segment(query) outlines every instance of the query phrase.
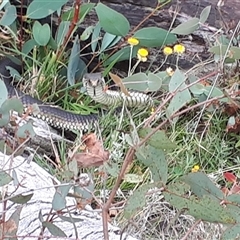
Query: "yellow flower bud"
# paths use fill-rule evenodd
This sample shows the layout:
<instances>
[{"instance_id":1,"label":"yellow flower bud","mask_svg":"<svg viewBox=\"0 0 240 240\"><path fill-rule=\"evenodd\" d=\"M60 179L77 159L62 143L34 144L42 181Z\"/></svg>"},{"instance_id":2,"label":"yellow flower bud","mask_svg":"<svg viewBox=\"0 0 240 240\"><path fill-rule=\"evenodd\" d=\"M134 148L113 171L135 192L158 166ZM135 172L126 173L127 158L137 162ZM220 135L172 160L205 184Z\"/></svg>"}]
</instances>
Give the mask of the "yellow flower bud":
<instances>
[{"instance_id":1,"label":"yellow flower bud","mask_svg":"<svg viewBox=\"0 0 240 240\"><path fill-rule=\"evenodd\" d=\"M149 53L147 49L143 48L140 48L137 53L137 56L140 61L145 62L147 61L147 57Z\"/></svg>"},{"instance_id":2,"label":"yellow flower bud","mask_svg":"<svg viewBox=\"0 0 240 240\"><path fill-rule=\"evenodd\" d=\"M185 46L181 44L176 44L173 49L174 49L174 53L181 54L185 52Z\"/></svg>"},{"instance_id":3,"label":"yellow flower bud","mask_svg":"<svg viewBox=\"0 0 240 240\"><path fill-rule=\"evenodd\" d=\"M171 55L173 53L173 49L170 47L164 47L163 51L164 55L169 56L167 55Z\"/></svg>"},{"instance_id":4,"label":"yellow flower bud","mask_svg":"<svg viewBox=\"0 0 240 240\"><path fill-rule=\"evenodd\" d=\"M133 37L129 37L131 38L128 38L127 42L129 42L127 43L133 46L138 45L139 44L139 40Z\"/></svg>"},{"instance_id":5,"label":"yellow flower bud","mask_svg":"<svg viewBox=\"0 0 240 240\"><path fill-rule=\"evenodd\" d=\"M200 168L199 165L195 165L192 169L191 171L194 172L198 172Z\"/></svg>"}]
</instances>

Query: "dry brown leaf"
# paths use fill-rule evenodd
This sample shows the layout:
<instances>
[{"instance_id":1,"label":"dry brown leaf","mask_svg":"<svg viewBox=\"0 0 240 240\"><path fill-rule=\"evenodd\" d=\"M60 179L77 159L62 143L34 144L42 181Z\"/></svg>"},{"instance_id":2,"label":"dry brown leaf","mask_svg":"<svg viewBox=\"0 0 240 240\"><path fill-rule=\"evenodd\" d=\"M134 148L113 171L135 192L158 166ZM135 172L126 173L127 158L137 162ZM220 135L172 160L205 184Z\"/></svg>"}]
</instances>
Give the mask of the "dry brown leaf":
<instances>
[{"instance_id":1,"label":"dry brown leaf","mask_svg":"<svg viewBox=\"0 0 240 240\"><path fill-rule=\"evenodd\" d=\"M119 88L120 86L121 92L123 92L126 96L130 96L130 95L128 91L123 83L121 78L118 76L114 74L113 74L110 72L109 74L111 78L115 83Z\"/></svg>"},{"instance_id":2,"label":"dry brown leaf","mask_svg":"<svg viewBox=\"0 0 240 240\"><path fill-rule=\"evenodd\" d=\"M97 166L103 165L103 163L107 161L109 158L109 152L103 148L103 145L101 141L99 141L94 133L89 133L91 134L84 135L82 139L86 146L85 151L85 152L80 153L76 153L73 157L77 162L79 167L84 167L82 168Z\"/></svg>"}]
</instances>

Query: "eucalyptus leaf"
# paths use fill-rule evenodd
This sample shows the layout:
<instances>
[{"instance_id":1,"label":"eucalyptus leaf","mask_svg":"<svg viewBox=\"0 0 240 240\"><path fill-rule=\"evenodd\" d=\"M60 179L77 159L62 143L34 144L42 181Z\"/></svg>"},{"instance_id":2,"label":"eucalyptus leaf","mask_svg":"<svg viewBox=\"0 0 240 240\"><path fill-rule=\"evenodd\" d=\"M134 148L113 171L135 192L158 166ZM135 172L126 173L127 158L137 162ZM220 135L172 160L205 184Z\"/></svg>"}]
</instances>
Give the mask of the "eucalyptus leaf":
<instances>
[{"instance_id":1,"label":"eucalyptus leaf","mask_svg":"<svg viewBox=\"0 0 240 240\"><path fill-rule=\"evenodd\" d=\"M157 148L165 151L166 150L171 150L176 148L177 147L176 144L171 141L170 141L165 132L166 131L160 131L160 130L156 132L147 140L147 143L155 148ZM149 128L144 128L139 130L139 136L142 138L144 138L154 130L155 129Z\"/></svg>"},{"instance_id":2,"label":"eucalyptus leaf","mask_svg":"<svg viewBox=\"0 0 240 240\"><path fill-rule=\"evenodd\" d=\"M56 42L58 47L62 45L64 41L64 39L66 35L68 32L70 24L70 21L61 21L60 26L59 24L56 36Z\"/></svg>"},{"instance_id":3,"label":"eucalyptus leaf","mask_svg":"<svg viewBox=\"0 0 240 240\"><path fill-rule=\"evenodd\" d=\"M38 21L35 21L33 25L33 36L35 41L41 46L45 46L47 45L49 41L51 36L51 32L50 27L48 24L41 25Z\"/></svg>"},{"instance_id":4,"label":"eucalyptus leaf","mask_svg":"<svg viewBox=\"0 0 240 240\"><path fill-rule=\"evenodd\" d=\"M1 107L3 103L7 100L8 96L8 92L5 84L4 81L0 81L0 107Z\"/></svg>"},{"instance_id":5,"label":"eucalyptus leaf","mask_svg":"<svg viewBox=\"0 0 240 240\"><path fill-rule=\"evenodd\" d=\"M146 185L142 185L135 190L133 194L129 196L127 203L124 208L124 217L128 219L133 218L135 214L141 210L144 206L146 202L145 197L145 195L150 188L156 187L156 184L144 184Z\"/></svg>"},{"instance_id":6,"label":"eucalyptus leaf","mask_svg":"<svg viewBox=\"0 0 240 240\"><path fill-rule=\"evenodd\" d=\"M75 84L75 80L77 76L79 77L83 76L86 71L87 71L86 66L79 56L80 52L80 45L79 41L78 36L76 36L74 42L73 47L72 47L68 65L67 72L67 76L68 82L71 86Z\"/></svg>"},{"instance_id":7,"label":"eucalyptus leaf","mask_svg":"<svg viewBox=\"0 0 240 240\"><path fill-rule=\"evenodd\" d=\"M11 182L12 181L12 177L7 173L4 171L0 171L0 185L1 187Z\"/></svg>"},{"instance_id":8,"label":"eucalyptus leaf","mask_svg":"<svg viewBox=\"0 0 240 240\"><path fill-rule=\"evenodd\" d=\"M42 226L47 228L52 235L54 236L67 238L67 235L57 226L52 223L45 221L43 223L42 221Z\"/></svg>"},{"instance_id":9,"label":"eucalyptus leaf","mask_svg":"<svg viewBox=\"0 0 240 240\"><path fill-rule=\"evenodd\" d=\"M170 32L173 33L181 35L188 35L194 32L199 26L199 19L197 18L193 18L189 20L188 21L183 23L179 25Z\"/></svg>"},{"instance_id":10,"label":"eucalyptus leaf","mask_svg":"<svg viewBox=\"0 0 240 240\"><path fill-rule=\"evenodd\" d=\"M101 28L101 27L100 23L97 23L97 24L94 28L91 39L91 48L93 52L95 52L98 44L99 43L99 39Z\"/></svg>"},{"instance_id":11,"label":"eucalyptus leaf","mask_svg":"<svg viewBox=\"0 0 240 240\"><path fill-rule=\"evenodd\" d=\"M135 32L133 36L139 40L139 44L142 46L149 47L160 47L164 45L176 43L177 39L176 35L164 29L156 27L146 27L148 28L143 28Z\"/></svg>"},{"instance_id":12,"label":"eucalyptus leaf","mask_svg":"<svg viewBox=\"0 0 240 240\"><path fill-rule=\"evenodd\" d=\"M35 0L31 2L28 7L27 10L26 16L31 19L39 19L44 18L50 15L59 9L65 4L69 1L67 0L55 0L47 1L39 0Z\"/></svg>"},{"instance_id":13,"label":"eucalyptus leaf","mask_svg":"<svg viewBox=\"0 0 240 240\"><path fill-rule=\"evenodd\" d=\"M53 198L52 205L53 209L56 211L58 211L64 209L66 206L66 197L69 192L69 191L72 186L71 184L67 184L69 185L65 185L59 186L57 187Z\"/></svg>"},{"instance_id":14,"label":"eucalyptus leaf","mask_svg":"<svg viewBox=\"0 0 240 240\"><path fill-rule=\"evenodd\" d=\"M0 20L0 25L5 26L9 26L15 21L17 17L17 13L16 8L14 5L9 5L6 9L3 15Z\"/></svg>"},{"instance_id":15,"label":"eucalyptus leaf","mask_svg":"<svg viewBox=\"0 0 240 240\"><path fill-rule=\"evenodd\" d=\"M122 61L127 60L130 58L130 46L127 46L121 49L106 60L105 63L107 65L111 64L111 62L112 62L117 58L118 58L118 62ZM132 50L132 57L136 57L138 49L141 47L137 45L138 46L134 46Z\"/></svg>"},{"instance_id":16,"label":"eucalyptus leaf","mask_svg":"<svg viewBox=\"0 0 240 240\"><path fill-rule=\"evenodd\" d=\"M35 133L32 125L31 122L27 122L27 123L23 125L18 128L16 133L17 137L25 139L29 137L33 138L35 135Z\"/></svg>"},{"instance_id":17,"label":"eucalyptus leaf","mask_svg":"<svg viewBox=\"0 0 240 240\"><path fill-rule=\"evenodd\" d=\"M23 204L27 203L32 197L33 195L33 193L25 195L20 194L10 198L9 200L15 203L19 204Z\"/></svg>"},{"instance_id":18,"label":"eucalyptus leaf","mask_svg":"<svg viewBox=\"0 0 240 240\"><path fill-rule=\"evenodd\" d=\"M101 27L107 32L117 36L126 36L130 29L130 25L128 21L123 15L116 11L112 9L101 3L98 3L96 7L95 8Z\"/></svg>"},{"instance_id":19,"label":"eucalyptus leaf","mask_svg":"<svg viewBox=\"0 0 240 240\"><path fill-rule=\"evenodd\" d=\"M166 184L168 176L168 164L163 150L159 148L156 148L150 145L146 145L141 147L137 149L136 154L138 160L140 161L149 168L152 174L153 181L157 182L161 182L164 184Z\"/></svg>"},{"instance_id":20,"label":"eucalyptus leaf","mask_svg":"<svg viewBox=\"0 0 240 240\"><path fill-rule=\"evenodd\" d=\"M28 55L34 48L34 47L39 45L38 44L34 39L29 39L29 40L25 42L23 46L22 51L24 55Z\"/></svg>"},{"instance_id":21,"label":"eucalyptus leaf","mask_svg":"<svg viewBox=\"0 0 240 240\"><path fill-rule=\"evenodd\" d=\"M205 23L209 16L211 9L211 5L206 7L202 10L200 17L199 22L203 23L201 24Z\"/></svg>"},{"instance_id":22,"label":"eucalyptus leaf","mask_svg":"<svg viewBox=\"0 0 240 240\"><path fill-rule=\"evenodd\" d=\"M94 29L94 27L92 26L88 26L83 32L80 37L81 42L82 41L85 41L89 38L92 33Z\"/></svg>"}]
</instances>

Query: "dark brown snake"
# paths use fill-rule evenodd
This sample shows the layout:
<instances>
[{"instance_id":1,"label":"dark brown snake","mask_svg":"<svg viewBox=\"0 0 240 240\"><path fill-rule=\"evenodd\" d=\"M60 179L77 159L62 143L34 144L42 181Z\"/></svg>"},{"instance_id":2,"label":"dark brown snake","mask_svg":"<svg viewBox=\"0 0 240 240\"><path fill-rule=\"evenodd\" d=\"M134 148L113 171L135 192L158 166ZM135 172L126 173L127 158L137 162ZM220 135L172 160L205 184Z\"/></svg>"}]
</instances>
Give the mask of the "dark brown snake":
<instances>
[{"instance_id":1,"label":"dark brown snake","mask_svg":"<svg viewBox=\"0 0 240 240\"><path fill-rule=\"evenodd\" d=\"M32 113L33 116L43 120L51 126L61 129L70 130L75 130L86 131L90 129L95 127L98 123L98 115L94 114L84 115L74 113L66 111L58 107L46 104L22 92L14 87L11 83L13 79L7 67L11 67L21 73L21 66L15 63L8 58L3 58L0 62L0 72L1 78L4 82L7 88L8 92L9 98L18 97L21 101L25 107L34 104L38 104L39 110L41 110L36 113ZM83 83L86 89L87 94L94 100L103 104L113 106L111 105L118 106L124 104L129 107L143 106L148 107L152 106L153 102L151 98L147 95L143 93L131 91L130 96L126 96L123 92L113 91L109 90L105 91L105 84L103 78L101 77L101 73L94 73L92 74L87 74L84 76Z\"/></svg>"}]
</instances>

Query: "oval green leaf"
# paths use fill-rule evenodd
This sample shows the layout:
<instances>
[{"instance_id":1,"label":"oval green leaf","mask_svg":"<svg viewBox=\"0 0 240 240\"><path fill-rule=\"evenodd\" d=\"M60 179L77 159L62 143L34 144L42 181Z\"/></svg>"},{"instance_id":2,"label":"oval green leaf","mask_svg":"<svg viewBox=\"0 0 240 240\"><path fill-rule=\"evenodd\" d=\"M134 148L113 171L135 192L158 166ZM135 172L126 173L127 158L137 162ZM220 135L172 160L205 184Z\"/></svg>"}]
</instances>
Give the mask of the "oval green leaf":
<instances>
[{"instance_id":1,"label":"oval green leaf","mask_svg":"<svg viewBox=\"0 0 240 240\"><path fill-rule=\"evenodd\" d=\"M17 16L16 7L12 5L11 5L7 7L3 15L0 20L0 25L4 26L8 26L10 25L16 20Z\"/></svg>"},{"instance_id":2,"label":"oval green leaf","mask_svg":"<svg viewBox=\"0 0 240 240\"><path fill-rule=\"evenodd\" d=\"M62 6L68 2L68 0L55 0L47 1L39 0L35 0L31 2L27 9L27 13L26 16L31 19L36 19L45 18L45 17L50 15L54 12L61 8Z\"/></svg>"},{"instance_id":3,"label":"oval green leaf","mask_svg":"<svg viewBox=\"0 0 240 240\"><path fill-rule=\"evenodd\" d=\"M51 36L51 32L50 27L48 24L41 25L38 21L35 21L33 27L33 36L36 42L41 46L46 46L49 41Z\"/></svg>"},{"instance_id":4,"label":"oval green leaf","mask_svg":"<svg viewBox=\"0 0 240 240\"><path fill-rule=\"evenodd\" d=\"M205 23L208 17L211 10L211 6L209 6L205 7L202 11L200 16L200 20L199 20L202 24Z\"/></svg>"},{"instance_id":5,"label":"oval green leaf","mask_svg":"<svg viewBox=\"0 0 240 240\"><path fill-rule=\"evenodd\" d=\"M10 175L4 171L0 171L0 186L3 186L11 182L12 181L12 177Z\"/></svg>"},{"instance_id":6,"label":"oval green leaf","mask_svg":"<svg viewBox=\"0 0 240 240\"><path fill-rule=\"evenodd\" d=\"M117 36L126 36L130 29L130 25L128 21L123 15L112 9L101 3L98 3L96 7L95 6L96 11L101 27L107 32Z\"/></svg>"},{"instance_id":7,"label":"oval green leaf","mask_svg":"<svg viewBox=\"0 0 240 240\"><path fill-rule=\"evenodd\" d=\"M193 33L199 26L199 19L197 18L193 18L189 20L188 21L181 24L172 30L171 33L173 33L183 35L187 35Z\"/></svg>"},{"instance_id":8,"label":"oval green leaf","mask_svg":"<svg viewBox=\"0 0 240 240\"><path fill-rule=\"evenodd\" d=\"M139 40L139 44L142 46L149 47L160 47L167 44L171 44L176 42L177 40L177 39L176 35L165 30L161 28L155 27L147 27L149 28L144 28L137 31L133 36Z\"/></svg>"}]
</instances>

